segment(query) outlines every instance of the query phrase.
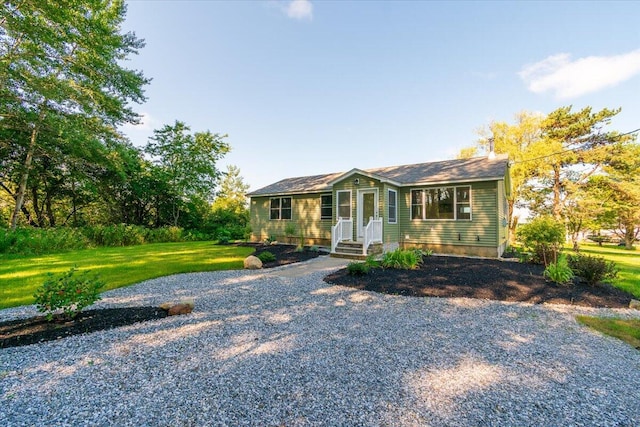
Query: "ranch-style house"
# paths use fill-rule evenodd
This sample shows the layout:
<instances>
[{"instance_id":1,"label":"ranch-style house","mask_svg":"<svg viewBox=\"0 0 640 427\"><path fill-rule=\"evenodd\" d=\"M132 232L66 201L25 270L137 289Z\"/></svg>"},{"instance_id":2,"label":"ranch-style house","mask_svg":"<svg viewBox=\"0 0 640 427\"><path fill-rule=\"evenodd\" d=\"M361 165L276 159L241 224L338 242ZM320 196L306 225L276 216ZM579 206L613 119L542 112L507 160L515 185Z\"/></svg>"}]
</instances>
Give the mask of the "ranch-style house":
<instances>
[{"instance_id":1,"label":"ranch-style house","mask_svg":"<svg viewBox=\"0 0 640 427\"><path fill-rule=\"evenodd\" d=\"M505 249L508 239L506 198L510 192L509 164L506 156L492 154L488 156L387 167L284 179L250 193L251 241L270 239L299 243L301 238L305 244L327 246L335 254L357 254L362 255L398 248L428 248L437 253L499 257Z\"/></svg>"}]
</instances>

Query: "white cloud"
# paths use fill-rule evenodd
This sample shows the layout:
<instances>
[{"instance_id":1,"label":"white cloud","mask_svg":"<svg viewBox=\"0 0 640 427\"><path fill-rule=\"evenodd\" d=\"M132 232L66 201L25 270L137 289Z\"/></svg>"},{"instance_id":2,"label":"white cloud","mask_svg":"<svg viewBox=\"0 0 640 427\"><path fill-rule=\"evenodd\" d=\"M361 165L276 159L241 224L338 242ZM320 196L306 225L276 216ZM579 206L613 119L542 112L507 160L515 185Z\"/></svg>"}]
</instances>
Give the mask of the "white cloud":
<instances>
[{"instance_id":1,"label":"white cloud","mask_svg":"<svg viewBox=\"0 0 640 427\"><path fill-rule=\"evenodd\" d=\"M613 86L631 78L640 73L640 49L625 54L610 56L591 56L577 59L572 61L569 54L563 53L551 56L537 63L526 65L518 74L525 83L530 91L536 93L542 93L550 91L555 93L556 98L563 99L573 98Z\"/></svg>"},{"instance_id":2,"label":"white cloud","mask_svg":"<svg viewBox=\"0 0 640 427\"><path fill-rule=\"evenodd\" d=\"M287 16L293 19L301 20L306 19L311 20L313 16L313 7L312 3L308 0L292 0L285 9Z\"/></svg>"},{"instance_id":3,"label":"white cloud","mask_svg":"<svg viewBox=\"0 0 640 427\"><path fill-rule=\"evenodd\" d=\"M144 131L151 130L156 122L156 121L150 114L146 112L142 112L140 115L140 123L134 124L127 123L123 125L123 130L129 130Z\"/></svg>"}]
</instances>

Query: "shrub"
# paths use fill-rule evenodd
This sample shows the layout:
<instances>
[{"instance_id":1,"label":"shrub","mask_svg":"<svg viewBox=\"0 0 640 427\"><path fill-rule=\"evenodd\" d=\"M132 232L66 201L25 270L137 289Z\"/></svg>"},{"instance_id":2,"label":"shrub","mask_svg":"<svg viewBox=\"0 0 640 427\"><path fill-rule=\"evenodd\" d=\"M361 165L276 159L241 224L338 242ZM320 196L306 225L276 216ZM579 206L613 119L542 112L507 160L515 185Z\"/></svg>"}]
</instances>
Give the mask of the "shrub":
<instances>
[{"instance_id":1,"label":"shrub","mask_svg":"<svg viewBox=\"0 0 640 427\"><path fill-rule=\"evenodd\" d=\"M216 236L219 244L228 244L231 239L231 234L228 230L224 229L219 229Z\"/></svg>"},{"instance_id":2,"label":"shrub","mask_svg":"<svg viewBox=\"0 0 640 427\"><path fill-rule=\"evenodd\" d=\"M276 260L276 257L272 252L268 251L264 251L257 255L257 256L263 263L272 262Z\"/></svg>"},{"instance_id":3,"label":"shrub","mask_svg":"<svg viewBox=\"0 0 640 427\"><path fill-rule=\"evenodd\" d=\"M359 275L365 275L369 273L370 269L370 268L366 263L362 262L350 262L347 266L347 270L348 274L356 276Z\"/></svg>"},{"instance_id":4,"label":"shrub","mask_svg":"<svg viewBox=\"0 0 640 427\"><path fill-rule=\"evenodd\" d=\"M383 255L382 266L386 268L405 269L416 269L422 262L422 254L413 250L407 250L397 249L391 252L387 252Z\"/></svg>"},{"instance_id":5,"label":"shrub","mask_svg":"<svg viewBox=\"0 0 640 427\"><path fill-rule=\"evenodd\" d=\"M608 261L601 257L583 255L577 254L579 255L570 255L568 258L568 264L575 274L583 280L589 285L592 286L602 281L611 280L617 277L618 270L615 263L612 261Z\"/></svg>"},{"instance_id":6,"label":"shrub","mask_svg":"<svg viewBox=\"0 0 640 427\"><path fill-rule=\"evenodd\" d=\"M547 265L557 260L561 246L565 239L565 230L563 224L559 223L548 217L538 217L529 223L521 225L517 231L517 236L527 251L531 252L533 262Z\"/></svg>"},{"instance_id":7,"label":"shrub","mask_svg":"<svg viewBox=\"0 0 640 427\"><path fill-rule=\"evenodd\" d=\"M295 226L293 223L289 222L288 222L285 227L284 230L285 235L288 237L294 236L296 232Z\"/></svg>"},{"instance_id":8,"label":"shrub","mask_svg":"<svg viewBox=\"0 0 640 427\"><path fill-rule=\"evenodd\" d=\"M76 276L77 269L74 267L67 272L55 277L51 272L47 274L48 277L40 288L39 287L34 295L37 307L40 312L44 312L47 320L52 321L54 314L57 310L62 310L64 316L68 319L73 319L83 308L88 306L100 299L99 291L105 284L98 279L98 276L89 276L89 271L84 271L80 276Z\"/></svg>"},{"instance_id":9,"label":"shrub","mask_svg":"<svg viewBox=\"0 0 640 427\"><path fill-rule=\"evenodd\" d=\"M365 264L370 268L376 268L380 267L381 263L379 260L376 260L374 255L368 255L365 260Z\"/></svg>"},{"instance_id":10,"label":"shrub","mask_svg":"<svg viewBox=\"0 0 640 427\"><path fill-rule=\"evenodd\" d=\"M317 245L313 245L308 249L312 252L319 252L319 247Z\"/></svg>"},{"instance_id":11,"label":"shrub","mask_svg":"<svg viewBox=\"0 0 640 427\"><path fill-rule=\"evenodd\" d=\"M544 277L548 277L552 281L558 284L568 284L574 277L574 273L567 263L566 257L562 256L557 259L556 263L550 263L545 269L544 273Z\"/></svg>"}]
</instances>

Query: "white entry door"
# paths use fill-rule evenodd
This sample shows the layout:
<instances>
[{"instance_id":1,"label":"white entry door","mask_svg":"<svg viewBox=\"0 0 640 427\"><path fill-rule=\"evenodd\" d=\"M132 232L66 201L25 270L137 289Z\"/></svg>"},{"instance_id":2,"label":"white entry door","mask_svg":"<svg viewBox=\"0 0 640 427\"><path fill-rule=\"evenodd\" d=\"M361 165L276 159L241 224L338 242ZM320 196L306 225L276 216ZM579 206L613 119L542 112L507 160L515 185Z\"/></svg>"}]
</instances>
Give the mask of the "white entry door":
<instances>
[{"instance_id":1,"label":"white entry door","mask_svg":"<svg viewBox=\"0 0 640 427\"><path fill-rule=\"evenodd\" d=\"M378 219L378 190L374 188L375 189L368 189L358 190L357 205L357 227L358 239L364 238L364 231L371 218Z\"/></svg>"}]
</instances>

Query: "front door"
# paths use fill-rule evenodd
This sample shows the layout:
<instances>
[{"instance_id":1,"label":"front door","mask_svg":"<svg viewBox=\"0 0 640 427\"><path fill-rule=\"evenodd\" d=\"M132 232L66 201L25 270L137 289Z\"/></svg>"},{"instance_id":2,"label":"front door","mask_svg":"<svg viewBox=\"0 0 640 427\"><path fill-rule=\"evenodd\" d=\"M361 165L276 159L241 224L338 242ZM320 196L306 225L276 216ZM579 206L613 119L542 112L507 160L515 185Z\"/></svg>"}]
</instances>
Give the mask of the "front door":
<instances>
[{"instance_id":1,"label":"front door","mask_svg":"<svg viewBox=\"0 0 640 427\"><path fill-rule=\"evenodd\" d=\"M357 222L358 224L357 228L358 232L358 239L362 239L364 236L364 231L371 218L378 219L378 189L367 189L365 190L358 190Z\"/></svg>"}]
</instances>

